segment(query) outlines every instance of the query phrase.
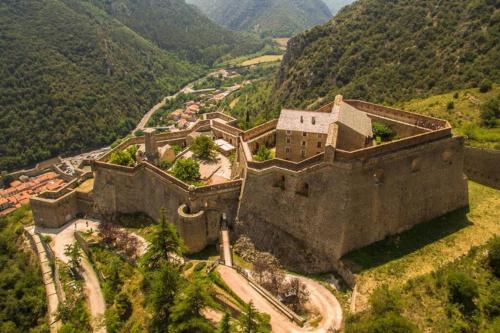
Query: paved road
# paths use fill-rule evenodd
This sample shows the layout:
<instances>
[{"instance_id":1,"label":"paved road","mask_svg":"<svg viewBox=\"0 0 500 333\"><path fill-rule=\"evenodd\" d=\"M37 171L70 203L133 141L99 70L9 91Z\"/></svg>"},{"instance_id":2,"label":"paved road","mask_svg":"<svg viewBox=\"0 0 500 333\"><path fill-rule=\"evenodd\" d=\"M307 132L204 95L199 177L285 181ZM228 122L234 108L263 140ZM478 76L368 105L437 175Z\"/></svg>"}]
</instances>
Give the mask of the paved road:
<instances>
[{"instance_id":1,"label":"paved road","mask_svg":"<svg viewBox=\"0 0 500 333\"><path fill-rule=\"evenodd\" d=\"M234 269L224 266L219 266L217 269L223 279L232 290L246 302L252 301L258 311L266 313L271 316L271 324L273 333L301 333L305 332L326 333L332 328L336 329L340 329L342 318L342 313L340 305L334 296L325 288L320 284L315 281L305 278L301 278L311 293L310 302L319 312L322 316L322 320L316 328L300 327L286 317L273 306L265 299L250 285L246 279L239 274Z\"/></svg>"},{"instance_id":2,"label":"paved road","mask_svg":"<svg viewBox=\"0 0 500 333\"><path fill-rule=\"evenodd\" d=\"M225 265L229 267L232 267L232 260L230 244L228 230L224 230L220 233L222 234L223 254Z\"/></svg>"},{"instance_id":3,"label":"paved road","mask_svg":"<svg viewBox=\"0 0 500 333\"><path fill-rule=\"evenodd\" d=\"M90 312L93 319L92 324L94 328L94 332L101 333L106 333L106 327L97 328L104 315L106 308L104 297L101 289L97 275L85 256L82 261L82 276L84 280L84 286ZM76 242L74 235L76 230L84 232L91 229L96 230L99 223L88 220L78 220L69 223L58 229L52 229L36 227L36 232L51 236L53 240L51 245L57 258L66 263L68 262L68 258L64 253L65 247Z\"/></svg>"}]
</instances>

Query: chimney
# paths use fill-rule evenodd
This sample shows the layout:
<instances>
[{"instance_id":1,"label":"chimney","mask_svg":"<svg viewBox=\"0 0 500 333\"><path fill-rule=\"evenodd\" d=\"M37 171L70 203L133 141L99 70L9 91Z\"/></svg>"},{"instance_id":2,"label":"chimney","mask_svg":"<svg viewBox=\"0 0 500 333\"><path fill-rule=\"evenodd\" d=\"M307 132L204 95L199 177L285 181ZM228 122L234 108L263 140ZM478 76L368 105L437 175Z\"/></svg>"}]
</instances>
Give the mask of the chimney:
<instances>
[{"instance_id":1,"label":"chimney","mask_svg":"<svg viewBox=\"0 0 500 333\"><path fill-rule=\"evenodd\" d=\"M148 161L156 165L157 164L158 154L158 149L155 136L154 133L155 133L155 129L154 129L149 128L144 130L145 140L145 151Z\"/></svg>"},{"instance_id":2,"label":"chimney","mask_svg":"<svg viewBox=\"0 0 500 333\"><path fill-rule=\"evenodd\" d=\"M315 125L316 121L315 117L312 117L312 125Z\"/></svg>"},{"instance_id":3,"label":"chimney","mask_svg":"<svg viewBox=\"0 0 500 333\"><path fill-rule=\"evenodd\" d=\"M301 114L300 118L300 122L303 123L303 117Z\"/></svg>"}]
</instances>

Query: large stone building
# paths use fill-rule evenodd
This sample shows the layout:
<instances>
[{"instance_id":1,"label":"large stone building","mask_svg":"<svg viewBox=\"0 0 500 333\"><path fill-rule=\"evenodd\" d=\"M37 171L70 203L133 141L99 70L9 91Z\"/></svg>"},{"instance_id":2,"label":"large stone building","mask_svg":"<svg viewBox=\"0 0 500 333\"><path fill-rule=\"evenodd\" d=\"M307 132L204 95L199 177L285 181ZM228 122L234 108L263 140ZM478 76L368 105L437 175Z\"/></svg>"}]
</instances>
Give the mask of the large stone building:
<instances>
[{"instance_id":1,"label":"large stone building","mask_svg":"<svg viewBox=\"0 0 500 333\"><path fill-rule=\"evenodd\" d=\"M314 111L284 110L279 120L274 120L244 132L234 126L235 120L221 113L206 114L190 130L131 138L113 150L124 149L131 145L145 145L150 160L144 159L133 168L109 164L110 152L98 160L91 161L92 171L84 176L94 181L92 192L86 193L76 190L78 184L69 185L60 191L42 195L31 199L36 224L55 227L80 214L91 213L106 214L143 212L157 219L162 207L176 226L190 251L195 252L218 240L221 217L225 214L234 233L248 235L258 248L275 253L286 266L306 272L319 272L339 268L339 259L346 253L468 205L467 180L463 173L463 138L452 135L450 124L446 121L369 103L338 97L335 102ZM168 145L185 145L195 135L207 135L226 141L237 148L229 179L222 183L196 187L184 183L155 165L156 150ZM382 123L396 133L392 141L373 143L372 122ZM257 161L252 157L263 146L276 149L276 159Z\"/></svg>"}]
</instances>

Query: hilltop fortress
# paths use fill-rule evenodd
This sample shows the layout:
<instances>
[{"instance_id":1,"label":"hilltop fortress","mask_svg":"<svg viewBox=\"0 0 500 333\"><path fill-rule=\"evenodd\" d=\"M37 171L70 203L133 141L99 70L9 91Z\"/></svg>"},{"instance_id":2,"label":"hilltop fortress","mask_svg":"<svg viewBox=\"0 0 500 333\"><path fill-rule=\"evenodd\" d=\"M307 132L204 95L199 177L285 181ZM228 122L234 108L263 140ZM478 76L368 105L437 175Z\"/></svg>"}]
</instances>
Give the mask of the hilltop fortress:
<instances>
[{"instance_id":1,"label":"hilltop fortress","mask_svg":"<svg viewBox=\"0 0 500 333\"><path fill-rule=\"evenodd\" d=\"M130 138L99 159L88 161L92 169L57 192L46 192L30 200L36 224L47 227L58 227L79 215L107 215L142 212L156 219L164 208L171 222L175 224L189 251L197 252L218 241L221 219L224 213L234 235L248 235L259 249L273 252L287 267L310 273L339 269L339 259L346 253L468 205L467 179L463 173L464 139L452 135L450 124L446 121L356 100L344 100L339 95L335 101L315 111L282 110L281 117L244 132L235 126L235 119L221 113L207 113L189 130L157 134L146 132L145 136ZM198 135L208 135L223 142L228 151L234 150L229 176L199 187L186 184L160 168L158 162L171 145L187 146ZM125 149L132 145L139 145L144 152L144 158L133 168L108 163L112 152ZM276 150L276 158L259 162L253 157L263 146ZM386 126L394 132L391 139L383 142L374 132L375 124Z\"/></svg>"}]
</instances>

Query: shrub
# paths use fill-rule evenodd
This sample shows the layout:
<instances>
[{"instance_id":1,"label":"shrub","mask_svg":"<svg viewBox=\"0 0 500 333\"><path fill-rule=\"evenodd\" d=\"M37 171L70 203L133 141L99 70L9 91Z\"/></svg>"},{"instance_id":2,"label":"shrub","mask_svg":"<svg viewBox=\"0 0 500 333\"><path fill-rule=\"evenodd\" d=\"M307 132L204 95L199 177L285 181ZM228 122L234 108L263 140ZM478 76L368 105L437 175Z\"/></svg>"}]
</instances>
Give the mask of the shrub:
<instances>
[{"instance_id":1,"label":"shrub","mask_svg":"<svg viewBox=\"0 0 500 333\"><path fill-rule=\"evenodd\" d=\"M490 249L489 247L488 259L490 267L493 269L494 274L498 277L500 277L500 237L495 237L491 242Z\"/></svg>"},{"instance_id":2,"label":"shrub","mask_svg":"<svg viewBox=\"0 0 500 333\"><path fill-rule=\"evenodd\" d=\"M190 146L191 152L192 150L194 154L200 158L205 159L213 159L215 156L215 154L217 147L215 143L210 137L202 135L202 136L197 137Z\"/></svg>"},{"instance_id":3,"label":"shrub","mask_svg":"<svg viewBox=\"0 0 500 333\"><path fill-rule=\"evenodd\" d=\"M165 160L164 160L160 162L159 167L163 170L167 170L171 168L172 164L173 163Z\"/></svg>"},{"instance_id":4,"label":"shrub","mask_svg":"<svg viewBox=\"0 0 500 333\"><path fill-rule=\"evenodd\" d=\"M453 110L455 107L455 105L453 101L451 101L447 104L447 108L448 112L449 110Z\"/></svg>"},{"instance_id":5,"label":"shrub","mask_svg":"<svg viewBox=\"0 0 500 333\"><path fill-rule=\"evenodd\" d=\"M492 82L488 79L486 79L482 81L479 86L479 90L481 93L485 93L492 90L492 86L493 86Z\"/></svg>"},{"instance_id":6,"label":"shrub","mask_svg":"<svg viewBox=\"0 0 500 333\"><path fill-rule=\"evenodd\" d=\"M453 97L454 99L458 99L459 97L459 92L455 92L457 93L454 93Z\"/></svg>"},{"instance_id":7,"label":"shrub","mask_svg":"<svg viewBox=\"0 0 500 333\"><path fill-rule=\"evenodd\" d=\"M462 272L450 272L448 275L448 297L450 301L460 306L464 310L468 312L475 308L474 301L479 295L477 283Z\"/></svg>"},{"instance_id":8,"label":"shrub","mask_svg":"<svg viewBox=\"0 0 500 333\"><path fill-rule=\"evenodd\" d=\"M125 293L120 293L116 298L115 302L115 306L117 313L119 317L122 321L125 321L131 316L132 312L132 304L127 294Z\"/></svg>"},{"instance_id":9,"label":"shrub","mask_svg":"<svg viewBox=\"0 0 500 333\"><path fill-rule=\"evenodd\" d=\"M136 162L136 154L138 149L136 145L133 145L128 148L124 150L120 151L113 152L111 155L110 159L110 163L125 166L134 166Z\"/></svg>"},{"instance_id":10,"label":"shrub","mask_svg":"<svg viewBox=\"0 0 500 333\"><path fill-rule=\"evenodd\" d=\"M253 156L253 158L257 161L264 161L268 160L272 158L272 152L267 147L263 146L259 148L256 155Z\"/></svg>"},{"instance_id":11,"label":"shrub","mask_svg":"<svg viewBox=\"0 0 500 333\"><path fill-rule=\"evenodd\" d=\"M206 266L206 262L202 261L202 262L197 263L194 268L193 271L195 272L199 272L205 268Z\"/></svg>"},{"instance_id":12,"label":"shrub","mask_svg":"<svg viewBox=\"0 0 500 333\"><path fill-rule=\"evenodd\" d=\"M198 181L201 175L199 169L199 165L196 161L191 158L182 158L177 160L172 170L174 176L183 181L188 182L193 182Z\"/></svg>"},{"instance_id":13,"label":"shrub","mask_svg":"<svg viewBox=\"0 0 500 333\"><path fill-rule=\"evenodd\" d=\"M347 323L346 326L345 332L350 333L413 333L418 332L418 328L411 322L406 318L397 313L393 312L388 312L380 316L372 316L368 319L353 323Z\"/></svg>"},{"instance_id":14,"label":"shrub","mask_svg":"<svg viewBox=\"0 0 500 333\"><path fill-rule=\"evenodd\" d=\"M375 138L380 138L382 141L389 140L395 135L394 131L387 125L382 123L374 122L373 122L372 126L373 134Z\"/></svg>"},{"instance_id":15,"label":"shrub","mask_svg":"<svg viewBox=\"0 0 500 333\"><path fill-rule=\"evenodd\" d=\"M402 308L402 302L401 295L394 290L390 290L387 285L383 285L383 286L376 289L373 293L370 298L370 302L372 309L373 313L377 315L381 315L387 312L395 312L399 313Z\"/></svg>"},{"instance_id":16,"label":"shrub","mask_svg":"<svg viewBox=\"0 0 500 333\"><path fill-rule=\"evenodd\" d=\"M482 125L486 127L493 127L497 126L497 124L500 118L500 95L495 98L491 99L484 103L481 107L481 117Z\"/></svg>"}]
</instances>

